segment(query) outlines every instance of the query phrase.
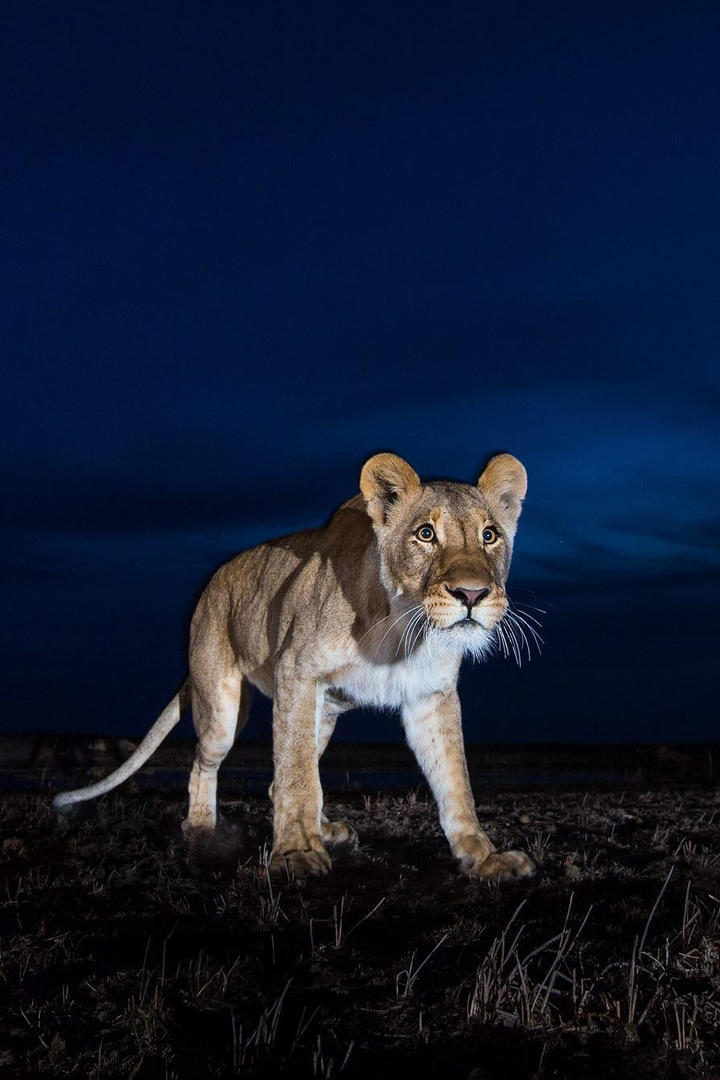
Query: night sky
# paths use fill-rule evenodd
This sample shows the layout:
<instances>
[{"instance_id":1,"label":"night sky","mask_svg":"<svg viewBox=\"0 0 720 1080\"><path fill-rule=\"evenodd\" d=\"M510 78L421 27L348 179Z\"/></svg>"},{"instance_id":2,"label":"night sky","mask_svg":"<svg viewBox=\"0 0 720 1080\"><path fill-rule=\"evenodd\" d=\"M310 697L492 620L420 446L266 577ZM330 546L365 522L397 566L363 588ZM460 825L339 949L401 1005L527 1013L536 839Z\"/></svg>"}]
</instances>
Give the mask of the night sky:
<instances>
[{"instance_id":1,"label":"night sky","mask_svg":"<svg viewBox=\"0 0 720 1080\"><path fill-rule=\"evenodd\" d=\"M187 629L194 602L213 569L235 552L268 537L319 523L356 490L361 463L378 449L400 453L423 475L474 481L490 454L507 449L525 462L530 482L509 585L515 601L544 608L545 652L520 669L501 658L462 671L465 730L469 740L687 741L717 738L720 330L720 10L716 4L622 5L476 3L138 4L88 2L15 4L2 16L2 126L4 550L3 731L138 734L146 729L184 678ZM400 739L394 717L352 713L340 721L336 738ZM252 718L249 735L268 735L267 709Z\"/></svg>"}]
</instances>

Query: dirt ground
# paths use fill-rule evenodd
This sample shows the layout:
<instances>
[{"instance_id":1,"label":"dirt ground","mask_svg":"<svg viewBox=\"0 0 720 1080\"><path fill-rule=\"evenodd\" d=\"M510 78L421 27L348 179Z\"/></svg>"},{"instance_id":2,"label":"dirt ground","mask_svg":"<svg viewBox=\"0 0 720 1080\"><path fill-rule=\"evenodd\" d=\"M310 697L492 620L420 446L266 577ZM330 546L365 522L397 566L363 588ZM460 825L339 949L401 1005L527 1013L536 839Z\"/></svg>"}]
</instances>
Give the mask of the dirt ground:
<instances>
[{"instance_id":1,"label":"dirt ground","mask_svg":"<svg viewBox=\"0 0 720 1080\"><path fill-rule=\"evenodd\" d=\"M720 1077L720 791L710 783L646 789L483 791L478 814L499 847L523 847L537 861L538 875L531 883L486 884L459 876L439 829L435 807L424 790L329 797L328 816L348 819L360 836L356 849L336 849L331 877L304 885L269 883L265 862L270 834L270 803L259 795L222 800L223 822L212 848L188 850L181 835L182 790L146 796L124 789L61 820L43 794L4 795L0 804L0 1075L91 1078L316 1077L442 1077L446 1080L497 1080Z\"/></svg>"}]
</instances>

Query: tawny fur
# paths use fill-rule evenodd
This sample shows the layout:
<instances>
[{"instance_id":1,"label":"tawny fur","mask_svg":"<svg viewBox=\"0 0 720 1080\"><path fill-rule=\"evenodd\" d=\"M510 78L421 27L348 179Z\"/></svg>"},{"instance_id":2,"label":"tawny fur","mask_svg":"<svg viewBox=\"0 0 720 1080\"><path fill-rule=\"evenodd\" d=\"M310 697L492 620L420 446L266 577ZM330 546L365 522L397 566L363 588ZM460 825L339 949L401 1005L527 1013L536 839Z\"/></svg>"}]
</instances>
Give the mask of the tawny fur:
<instances>
[{"instance_id":1,"label":"tawny fur","mask_svg":"<svg viewBox=\"0 0 720 1080\"><path fill-rule=\"evenodd\" d=\"M534 864L521 852L498 853L478 823L467 772L456 683L463 654L481 656L493 645L493 632L508 610L505 589L515 531L527 485L524 466L508 453L493 457L476 485L447 482L422 483L409 465L394 454L378 454L365 464L360 478L361 493L343 505L325 527L267 542L240 554L216 571L200 599L191 623L188 679L126 764L102 782L56 796L55 806L65 806L109 791L138 769L177 721L189 697L198 741L189 783L189 805L184 827L187 832L215 829L217 772L246 717L250 686L273 698L274 812L272 871L287 870L298 878L327 872L331 865L325 844L351 839L353 830L324 818L318 763L341 713L358 704L399 709L405 733L437 801L442 828L464 873L491 878L531 876Z\"/></svg>"}]
</instances>

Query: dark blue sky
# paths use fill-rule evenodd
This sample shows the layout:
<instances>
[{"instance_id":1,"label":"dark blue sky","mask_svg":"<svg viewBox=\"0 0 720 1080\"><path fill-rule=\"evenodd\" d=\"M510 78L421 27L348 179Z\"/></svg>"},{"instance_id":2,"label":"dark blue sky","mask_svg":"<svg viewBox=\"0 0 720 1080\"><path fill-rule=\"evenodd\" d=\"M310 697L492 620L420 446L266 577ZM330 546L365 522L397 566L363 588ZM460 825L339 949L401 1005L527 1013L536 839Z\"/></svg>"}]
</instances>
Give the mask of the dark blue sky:
<instances>
[{"instance_id":1,"label":"dark blue sky","mask_svg":"<svg viewBox=\"0 0 720 1080\"><path fill-rule=\"evenodd\" d=\"M187 620L203 583L221 560L260 539L316 523L355 491L362 460L380 448L401 453L423 474L474 480L487 454L507 449L525 461L530 485L511 578L517 600L545 607L546 652L519 671L499 659L463 675L468 738L683 740L716 738L718 629L720 310L720 10L714 5L447 4L114 4L18 5L3 17L2 171L5 532L2 585L10 613L2 653L5 731L143 731L183 678ZM393 720L349 717L337 734L400 737Z\"/></svg>"}]
</instances>

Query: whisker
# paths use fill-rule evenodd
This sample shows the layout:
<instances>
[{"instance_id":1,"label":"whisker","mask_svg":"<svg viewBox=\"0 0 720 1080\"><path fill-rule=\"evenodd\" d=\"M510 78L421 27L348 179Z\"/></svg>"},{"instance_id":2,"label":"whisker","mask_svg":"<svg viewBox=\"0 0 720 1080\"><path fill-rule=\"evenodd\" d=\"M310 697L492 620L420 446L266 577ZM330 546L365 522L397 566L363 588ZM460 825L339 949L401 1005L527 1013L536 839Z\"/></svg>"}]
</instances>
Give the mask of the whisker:
<instances>
[{"instance_id":1,"label":"whisker","mask_svg":"<svg viewBox=\"0 0 720 1080\"><path fill-rule=\"evenodd\" d=\"M414 620L417 616L417 613L414 613L411 619L409 619L408 623L403 627L401 635L397 643L395 653L395 658L397 658L399 652L408 629L412 624Z\"/></svg>"},{"instance_id":2,"label":"whisker","mask_svg":"<svg viewBox=\"0 0 720 1080\"><path fill-rule=\"evenodd\" d=\"M498 651L502 650L502 655L506 660L509 656L509 652L507 643L501 622L494 627L497 635Z\"/></svg>"},{"instance_id":3,"label":"whisker","mask_svg":"<svg viewBox=\"0 0 720 1080\"><path fill-rule=\"evenodd\" d=\"M510 660L511 654L513 650L510 640L510 636L507 632L507 626L503 626L502 622L498 622L498 630L502 638L503 648L503 655L506 660Z\"/></svg>"},{"instance_id":4,"label":"whisker","mask_svg":"<svg viewBox=\"0 0 720 1080\"><path fill-rule=\"evenodd\" d=\"M388 635L392 630L400 621L419 609L421 605L414 605L399 616L391 625L385 633L376 647L373 655L376 655L380 647Z\"/></svg>"},{"instance_id":5,"label":"whisker","mask_svg":"<svg viewBox=\"0 0 720 1080\"><path fill-rule=\"evenodd\" d=\"M532 610L537 611L542 614L547 614L547 609L543 609L531 604L529 604L523 600L522 602L524 606L528 607Z\"/></svg>"},{"instance_id":6,"label":"whisker","mask_svg":"<svg viewBox=\"0 0 720 1080\"><path fill-rule=\"evenodd\" d=\"M524 630L521 624L516 621L516 617L514 612L508 611L507 616L511 623L516 629L520 639L519 646L521 650L524 644L526 652L529 662L531 659L530 645Z\"/></svg>"},{"instance_id":7,"label":"whisker","mask_svg":"<svg viewBox=\"0 0 720 1080\"><path fill-rule=\"evenodd\" d=\"M423 620L426 612L422 611L419 618L412 625L412 629L408 637L405 647L405 654L406 660L414 652L419 638L422 633Z\"/></svg>"},{"instance_id":8,"label":"whisker","mask_svg":"<svg viewBox=\"0 0 720 1080\"><path fill-rule=\"evenodd\" d=\"M426 620L422 630L423 638L426 643L428 639L432 640L432 633L434 632L434 628L431 622L429 617L426 617Z\"/></svg>"},{"instance_id":9,"label":"whisker","mask_svg":"<svg viewBox=\"0 0 720 1080\"><path fill-rule=\"evenodd\" d=\"M418 641L421 636L426 636L427 628L429 624L429 620L426 614L423 612L425 615L425 620L421 625L413 641L410 652L414 651L416 645Z\"/></svg>"},{"instance_id":10,"label":"whisker","mask_svg":"<svg viewBox=\"0 0 720 1080\"><path fill-rule=\"evenodd\" d=\"M530 642L520 619L516 612L510 612L511 618L521 636L526 648L529 661L531 658L531 653Z\"/></svg>"},{"instance_id":11,"label":"whisker","mask_svg":"<svg viewBox=\"0 0 720 1080\"><path fill-rule=\"evenodd\" d=\"M525 618L515 610L510 613L514 618L524 625L533 638L539 653L542 651L541 647L544 643L543 639L533 626L526 622Z\"/></svg>"},{"instance_id":12,"label":"whisker","mask_svg":"<svg viewBox=\"0 0 720 1080\"><path fill-rule=\"evenodd\" d=\"M393 617L394 613L392 610L389 614L378 620L358 639L358 644L373 631L376 627L380 625L388 619Z\"/></svg>"},{"instance_id":13,"label":"whisker","mask_svg":"<svg viewBox=\"0 0 720 1080\"><path fill-rule=\"evenodd\" d=\"M396 649L395 656L397 658L399 652L407 636L407 642L409 642L412 631L420 618L422 618L422 608L420 611L416 611L412 618L408 623L404 629ZM405 653L406 658L408 654L406 642Z\"/></svg>"},{"instance_id":14,"label":"whisker","mask_svg":"<svg viewBox=\"0 0 720 1080\"><path fill-rule=\"evenodd\" d=\"M511 610L517 613L521 613L537 625L538 627L542 628L542 623L523 608L518 606L511 606Z\"/></svg>"},{"instance_id":15,"label":"whisker","mask_svg":"<svg viewBox=\"0 0 720 1080\"><path fill-rule=\"evenodd\" d=\"M529 615L531 610L541 615L546 615L548 610L533 604L523 597L519 602L515 602L515 596L517 592L526 593L533 599L538 599L545 603L542 597L537 597L534 591L515 586L513 589L512 599L506 589L505 594L510 608L514 610L519 611L528 616L528 618L534 619L534 616Z\"/></svg>"},{"instance_id":16,"label":"whisker","mask_svg":"<svg viewBox=\"0 0 720 1080\"><path fill-rule=\"evenodd\" d=\"M514 627L509 619L504 624L504 630L508 637L513 654L518 667L522 667L522 657L519 645L514 631ZM507 619L507 615L504 617Z\"/></svg>"},{"instance_id":17,"label":"whisker","mask_svg":"<svg viewBox=\"0 0 720 1080\"><path fill-rule=\"evenodd\" d=\"M407 658L412 652L414 648L416 637L415 631L421 629L424 617L426 617L424 609L420 610L413 621L413 622L406 641L405 654Z\"/></svg>"},{"instance_id":18,"label":"whisker","mask_svg":"<svg viewBox=\"0 0 720 1080\"><path fill-rule=\"evenodd\" d=\"M538 601L543 603L547 602L544 597L538 594L534 590L518 585L513 585L512 589L513 601L516 596L520 596L522 603L533 607L529 600ZM544 609L536 608L534 610L539 610L544 612Z\"/></svg>"},{"instance_id":19,"label":"whisker","mask_svg":"<svg viewBox=\"0 0 720 1080\"><path fill-rule=\"evenodd\" d=\"M518 627L520 631L521 624L525 627L532 637L539 654L541 654L544 641L533 625L526 620L533 618L526 613L522 614L509 603L507 615ZM542 627L538 620L533 620L541 629Z\"/></svg>"}]
</instances>

